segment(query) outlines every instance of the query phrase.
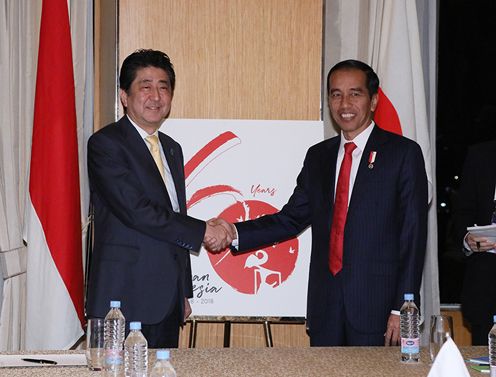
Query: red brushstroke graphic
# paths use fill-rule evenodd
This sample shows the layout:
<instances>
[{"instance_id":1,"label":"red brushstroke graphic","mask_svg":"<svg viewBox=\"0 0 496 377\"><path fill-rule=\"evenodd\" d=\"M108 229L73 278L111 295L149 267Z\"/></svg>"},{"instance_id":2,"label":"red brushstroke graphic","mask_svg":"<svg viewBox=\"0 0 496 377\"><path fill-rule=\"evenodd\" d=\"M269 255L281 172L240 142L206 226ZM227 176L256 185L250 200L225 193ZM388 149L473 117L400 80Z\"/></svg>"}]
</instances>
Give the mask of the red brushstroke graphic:
<instances>
[{"instance_id":1,"label":"red brushstroke graphic","mask_svg":"<svg viewBox=\"0 0 496 377\"><path fill-rule=\"evenodd\" d=\"M196 153L185 165L185 178L188 185L203 169L207 165L219 155L223 153L227 150L240 143L239 138L234 133L227 131L216 137L209 142Z\"/></svg>"},{"instance_id":2,"label":"red brushstroke graphic","mask_svg":"<svg viewBox=\"0 0 496 377\"><path fill-rule=\"evenodd\" d=\"M248 294L257 294L266 289L275 288L287 280L294 270L298 256L299 242L297 238L292 239L263 248L250 251L234 257L229 248L217 254L207 253L213 268L221 278L234 289L241 293ZM188 210L203 201L217 195L227 195L234 198L235 203L224 209L218 216L230 222L244 221L257 218L266 214L276 213L278 209L267 203L259 200L245 200L241 191L228 184L220 184L202 188L193 193L187 203ZM227 131L214 138L198 151L185 165L185 177L188 185L208 165L225 152L242 142L233 132Z\"/></svg>"},{"instance_id":3,"label":"red brushstroke graphic","mask_svg":"<svg viewBox=\"0 0 496 377\"><path fill-rule=\"evenodd\" d=\"M203 200L203 199L211 197L215 195L227 193L238 194L236 195L242 196L242 193L238 190L234 189L232 186L226 185L216 185L214 186L210 186L196 191L187 202L187 208L189 209L195 205Z\"/></svg>"}]
</instances>

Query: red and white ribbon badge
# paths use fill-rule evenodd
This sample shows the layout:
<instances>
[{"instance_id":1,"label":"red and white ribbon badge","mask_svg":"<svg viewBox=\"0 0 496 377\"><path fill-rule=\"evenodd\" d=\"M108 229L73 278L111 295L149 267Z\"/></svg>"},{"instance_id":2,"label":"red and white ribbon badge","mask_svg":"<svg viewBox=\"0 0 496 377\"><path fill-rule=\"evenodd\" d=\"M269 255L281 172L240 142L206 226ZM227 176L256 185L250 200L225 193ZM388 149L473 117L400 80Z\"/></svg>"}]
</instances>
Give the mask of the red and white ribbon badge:
<instances>
[{"instance_id":1,"label":"red and white ribbon badge","mask_svg":"<svg viewBox=\"0 0 496 377\"><path fill-rule=\"evenodd\" d=\"M373 169L376 158L377 152L375 151L371 151L369 155L368 164L369 162L368 167L369 169Z\"/></svg>"}]
</instances>

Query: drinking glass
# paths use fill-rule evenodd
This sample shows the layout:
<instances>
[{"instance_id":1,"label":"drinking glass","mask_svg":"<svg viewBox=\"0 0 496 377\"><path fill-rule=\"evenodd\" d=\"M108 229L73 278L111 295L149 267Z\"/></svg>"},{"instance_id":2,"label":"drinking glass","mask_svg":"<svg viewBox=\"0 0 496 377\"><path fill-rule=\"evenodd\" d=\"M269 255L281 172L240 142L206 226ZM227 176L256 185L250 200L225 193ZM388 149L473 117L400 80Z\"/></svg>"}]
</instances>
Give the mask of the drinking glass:
<instances>
[{"instance_id":1,"label":"drinking glass","mask_svg":"<svg viewBox=\"0 0 496 377\"><path fill-rule=\"evenodd\" d=\"M90 370L99 371L103 369L104 359L104 319L98 318L93 318L88 320L87 326L86 341L86 354L87 364Z\"/></svg>"},{"instance_id":2,"label":"drinking glass","mask_svg":"<svg viewBox=\"0 0 496 377\"><path fill-rule=\"evenodd\" d=\"M431 315L430 338L430 353L431 361L433 362L443 344L445 343L448 338L454 339L453 328L453 320L451 316L443 315Z\"/></svg>"}]
</instances>

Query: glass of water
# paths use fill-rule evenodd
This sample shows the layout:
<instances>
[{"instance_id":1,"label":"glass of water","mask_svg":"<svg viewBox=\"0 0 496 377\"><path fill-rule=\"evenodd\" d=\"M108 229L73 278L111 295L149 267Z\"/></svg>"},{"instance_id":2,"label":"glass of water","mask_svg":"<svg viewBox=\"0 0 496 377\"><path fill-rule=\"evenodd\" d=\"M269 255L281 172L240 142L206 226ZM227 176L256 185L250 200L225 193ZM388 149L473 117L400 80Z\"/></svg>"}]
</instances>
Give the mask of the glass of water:
<instances>
[{"instance_id":1,"label":"glass of water","mask_svg":"<svg viewBox=\"0 0 496 377\"><path fill-rule=\"evenodd\" d=\"M103 369L104 359L104 319L100 318L93 318L88 320L87 326L86 341L86 356L88 368L91 370L99 371Z\"/></svg>"},{"instance_id":2,"label":"glass of water","mask_svg":"<svg viewBox=\"0 0 496 377\"><path fill-rule=\"evenodd\" d=\"M433 362L443 344L445 343L447 339L451 337L454 341L453 326L453 320L451 316L443 315L431 315L430 336L429 341L430 347L430 353L431 361Z\"/></svg>"}]
</instances>

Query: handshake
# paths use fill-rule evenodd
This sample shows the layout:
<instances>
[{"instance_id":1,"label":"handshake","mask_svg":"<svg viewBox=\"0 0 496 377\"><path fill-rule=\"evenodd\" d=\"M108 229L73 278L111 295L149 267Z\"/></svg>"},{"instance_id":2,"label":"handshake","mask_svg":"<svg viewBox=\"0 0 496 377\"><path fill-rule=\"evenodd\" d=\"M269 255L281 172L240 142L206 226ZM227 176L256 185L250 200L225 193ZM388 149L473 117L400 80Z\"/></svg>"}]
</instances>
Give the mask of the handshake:
<instances>
[{"instance_id":1,"label":"handshake","mask_svg":"<svg viewBox=\"0 0 496 377\"><path fill-rule=\"evenodd\" d=\"M214 218L206 221L206 229L203 242L204 246L211 252L218 252L223 250L232 243L233 240L237 238L237 233L236 229L234 225L221 218Z\"/></svg>"}]
</instances>

